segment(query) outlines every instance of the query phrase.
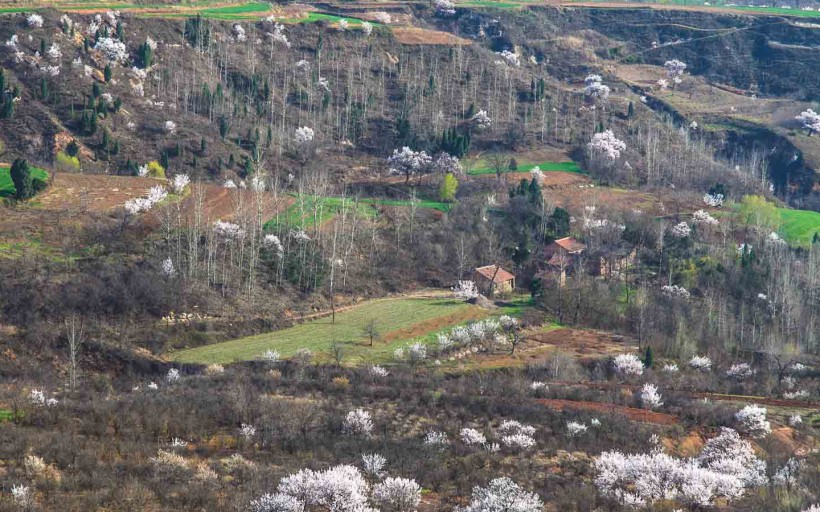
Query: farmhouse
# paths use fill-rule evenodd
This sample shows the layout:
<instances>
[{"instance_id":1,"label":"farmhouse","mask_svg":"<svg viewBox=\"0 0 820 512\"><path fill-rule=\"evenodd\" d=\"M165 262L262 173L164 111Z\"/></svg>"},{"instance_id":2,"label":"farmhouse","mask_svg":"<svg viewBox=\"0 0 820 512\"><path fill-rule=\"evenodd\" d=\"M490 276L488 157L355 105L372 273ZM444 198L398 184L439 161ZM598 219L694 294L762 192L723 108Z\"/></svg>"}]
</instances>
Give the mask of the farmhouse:
<instances>
[{"instance_id":1,"label":"farmhouse","mask_svg":"<svg viewBox=\"0 0 820 512\"><path fill-rule=\"evenodd\" d=\"M548 264L554 266L566 265L570 261L584 252L586 247L583 243L572 237L565 237L554 241L545 248L545 255Z\"/></svg>"},{"instance_id":2,"label":"farmhouse","mask_svg":"<svg viewBox=\"0 0 820 512\"><path fill-rule=\"evenodd\" d=\"M473 275L473 280L481 293L485 295L494 295L508 293L512 292L515 288L515 275L509 272L497 265L489 265L475 268Z\"/></svg>"},{"instance_id":3,"label":"farmhouse","mask_svg":"<svg viewBox=\"0 0 820 512\"><path fill-rule=\"evenodd\" d=\"M565 283L567 274L571 272L586 249L585 245L573 237L565 237L554 241L545 248L545 258L547 267L544 272L550 274L557 276L562 287Z\"/></svg>"}]
</instances>

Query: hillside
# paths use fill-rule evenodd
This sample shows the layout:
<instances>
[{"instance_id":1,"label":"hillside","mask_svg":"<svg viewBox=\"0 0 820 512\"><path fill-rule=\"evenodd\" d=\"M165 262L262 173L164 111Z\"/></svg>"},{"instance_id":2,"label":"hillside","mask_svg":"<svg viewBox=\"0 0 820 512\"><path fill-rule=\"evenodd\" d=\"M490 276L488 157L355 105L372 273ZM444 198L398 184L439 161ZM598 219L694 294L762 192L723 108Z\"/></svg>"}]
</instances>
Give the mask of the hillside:
<instances>
[{"instance_id":1,"label":"hillside","mask_svg":"<svg viewBox=\"0 0 820 512\"><path fill-rule=\"evenodd\" d=\"M820 183L820 133L817 5L749 5L506 0L338 2L30 0L0 6L0 344L0 511L418 512L695 511L817 512L820 499Z\"/></svg>"}]
</instances>

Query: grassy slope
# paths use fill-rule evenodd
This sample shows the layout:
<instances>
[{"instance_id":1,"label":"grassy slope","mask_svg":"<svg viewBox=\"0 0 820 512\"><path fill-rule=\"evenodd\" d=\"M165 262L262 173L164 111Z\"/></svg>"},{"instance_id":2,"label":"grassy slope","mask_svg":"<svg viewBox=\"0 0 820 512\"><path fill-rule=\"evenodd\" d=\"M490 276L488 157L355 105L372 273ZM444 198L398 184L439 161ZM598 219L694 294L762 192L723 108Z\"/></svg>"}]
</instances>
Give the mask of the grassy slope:
<instances>
[{"instance_id":1,"label":"grassy slope","mask_svg":"<svg viewBox=\"0 0 820 512\"><path fill-rule=\"evenodd\" d=\"M225 363L258 358L268 349L277 350L284 357L292 356L299 348L307 348L317 353L328 353L334 341L345 344L345 360L358 362L367 361L385 361L390 359L394 350L417 336L402 337L399 331L411 333L413 327L428 331L417 335L421 336L463 322L465 317L489 316L490 311L459 301L442 297L438 298L394 298L373 300L338 313L334 324L329 316L311 320L287 329L172 353L170 357L176 361L194 363ZM375 320L383 340L376 340L373 347L369 347L367 339L361 331L371 320Z\"/></svg>"},{"instance_id":2,"label":"grassy slope","mask_svg":"<svg viewBox=\"0 0 820 512\"><path fill-rule=\"evenodd\" d=\"M583 171L575 162L570 161L566 162L518 163L516 171L510 171L505 168L504 172L528 172L537 165L543 172L554 172L558 171L562 172L583 173ZM476 163L476 167L467 172L468 175L474 175L495 174L495 169L487 165L485 161L481 160Z\"/></svg>"},{"instance_id":3,"label":"grassy slope","mask_svg":"<svg viewBox=\"0 0 820 512\"><path fill-rule=\"evenodd\" d=\"M820 212L809 211L805 210L796 210L783 208L779 210L782 222L781 229L783 236L792 244L805 246L811 244L814 234L820 232Z\"/></svg>"},{"instance_id":4,"label":"grassy slope","mask_svg":"<svg viewBox=\"0 0 820 512\"><path fill-rule=\"evenodd\" d=\"M8 164L0 164L0 197L8 197L13 196L16 190L10 176L10 168ZM35 180L43 181L44 182L48 180L48 172L42 169L32 167L32 173Z\"/></svg>"}]
</instances>

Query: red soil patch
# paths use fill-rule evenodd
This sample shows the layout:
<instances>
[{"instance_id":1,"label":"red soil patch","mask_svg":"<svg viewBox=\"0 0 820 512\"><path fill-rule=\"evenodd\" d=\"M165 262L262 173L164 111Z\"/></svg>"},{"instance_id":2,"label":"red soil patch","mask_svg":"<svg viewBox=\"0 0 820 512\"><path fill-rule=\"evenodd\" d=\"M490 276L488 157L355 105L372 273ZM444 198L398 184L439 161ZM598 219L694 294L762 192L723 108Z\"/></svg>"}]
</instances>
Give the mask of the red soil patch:
<instances>
[{"instance_id":1,"label":"red soil patch","mask_svg":"<svg viewBox=\"0 0 820 512\"><path fill-rule=\"evenodd\" d=\"M388 332L383 336L382 340L386 341L410 339L422 336L432 332L438 331L452 325L466 322L481 319L489 315L492 311L475 307L453 313L449 315L434 318L400 329Z\"/></svg>"},{"instance_id":2,"label":"red soil patch","mask_svg":"<svg viewBox=\"0 0 820 512\"><path fill-rule=\"evenodd\" d=\"M580 401L575 401L559 399L538 399L537 402L550 408L556 410L561 411L565 409L619 414L627 417L632 420L647 423L662 425L674 425L679 423L679 419L673 415L611 404L605 404L596 402Z\"/></svg>"},{"instance_id":3,"label":"red soil patch","mask_svg":"<svg viewBox=\"0 0 820 512\"><path fill-rule=\"evenodd\" d=\"M477 355L459 362L459 372L468 369L509 368L521 367L531 364L537 364L556 352L562 352L580 359L595 358L635 351L636 346L632 341L620 336L609 333L582 329L561 328L548 331L539 330L525 332L526 338L524 343L517 347L514 354ZM574 382L560 382L556 381L549 384L592 386L588 383L582 384Z\"/></svg>"},{"instance_id":4,"label":"red soil patch","mask_svg":"<svg viewBox=\"0 0 820 512\"><path fill-rule=\"evenodd\" d=\"M537 332L528 336L528 344L534 342L580 358L593 358L632 351L637 347L632 341L625 337L605 332L583 329L561 328L544 332Z\"/></svg>"},{"instance_id":5,"label":"red soil patch","mask_svg":"<svg viewBox=\"0 0 820 512\"><path fill-rule=\"evenodd\" d=\"M402 44L411 45L446 45L450 46L461 45L469 45L473 43L470 40L458 37L446 32L413 27L394 27L392 30L395 39Z\"/></svg>"},{"instance_id":6,"label":"red soil patch","mask_svg":"<svg viewBox=\"0 0 820 512\"><path fill-rule=\"evenodd\" d=\"M545 191L544 196L556 205L574 212L581 212L585 206L594 206L626 211L627 210L639 209L648 214L656 216L663 215L670 213L660 199L648 193L630 190L591 186L583 184L578 184L570 194L566 193L568 187L564 187L560 194L553 194L549 189Z\"/></svg>"},{"instance_id":7,"label":"red soil patch","mask_svg":"<svg viewBox=\"0 0 820 512\"><path fill-rule=\"evenodd\" d=\"M256 199L250 190L230 189L217 185L207 184L204 186L204 197L202 201L202 216L207 221L226 220L234 217L239 211L256 211ZM262 216L265 221L273 216L275 212L284 210L296 200L292 197L287 195L280 195L276 198L269 194L264 194L261 201ZM195 194L188 194L183 201L182 206L189 217L194 215L196 204Z\"/></svg>"}]
</instances>

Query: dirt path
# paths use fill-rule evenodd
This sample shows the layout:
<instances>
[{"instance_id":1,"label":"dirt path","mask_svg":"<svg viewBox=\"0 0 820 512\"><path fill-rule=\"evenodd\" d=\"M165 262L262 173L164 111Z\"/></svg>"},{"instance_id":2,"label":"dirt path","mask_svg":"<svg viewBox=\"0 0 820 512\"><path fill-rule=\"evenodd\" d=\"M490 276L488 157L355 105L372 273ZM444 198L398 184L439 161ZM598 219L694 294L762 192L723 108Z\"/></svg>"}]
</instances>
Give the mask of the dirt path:
<instances>
[{"instance_id":1,"label":"dirt path","mask_svg":"<svg viewBox=\"0 0 820 512\"><path fill-rule=\"evenodd\" d=\"M718 401L729 401L743 403L752 403L774 407L784 407L798 409L820 410L820 402L795 400L778 398L747 395L737 395L707 392L684 392L691 399L701 399L705 398ZM582 387L590 389L594 389L602 391L614 389L624 389L634 391L640 390L641 386L607 381L593 382L545 381L546 385L555 386Z\"/></svg>"},{"instance_id":2,"label":"dirt path","mask_svg":"<svg viewBox=\"0 0 820 512\"><path fill-rule=\"evenodd\" d=\"M566 409L582 411L587 411L618 414L625 416L632 420L644 423L648 423L660 425L674 425L679 423L679 419L674 415L646 410L596 402L584 401L577 401L558 399L538 399L537 402L551 409L561 411Z\"/></svg>"}]
</instances>

